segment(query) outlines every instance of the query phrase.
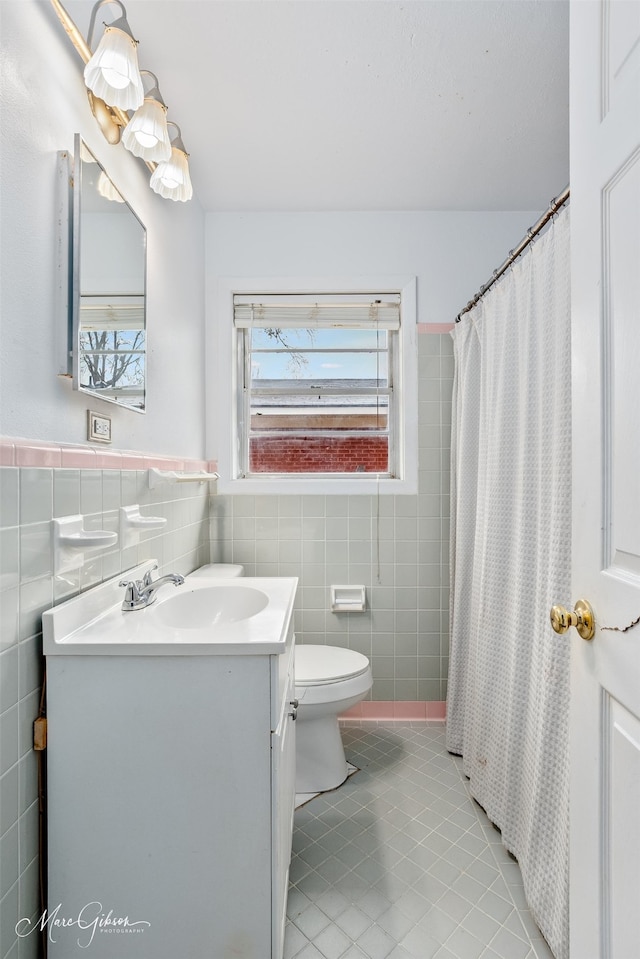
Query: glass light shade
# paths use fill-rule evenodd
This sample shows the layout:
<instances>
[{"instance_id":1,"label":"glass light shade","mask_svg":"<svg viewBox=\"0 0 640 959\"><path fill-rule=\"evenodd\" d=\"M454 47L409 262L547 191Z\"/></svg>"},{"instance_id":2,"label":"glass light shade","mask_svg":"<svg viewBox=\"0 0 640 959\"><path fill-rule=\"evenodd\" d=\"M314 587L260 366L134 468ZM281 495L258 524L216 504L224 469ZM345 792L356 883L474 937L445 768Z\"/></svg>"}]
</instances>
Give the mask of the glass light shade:
<instances>
[{"instance_id":1,"label":"glass light shade","mask_svg":"<svg viewBox=\"0 0 640 959\"><path fill-rule=\"evenodd\" d=\"M135 113L123 131L122 141L126 149L136 156L148 161L158 162L168 160L171 155L171 144L167 128L166 109L156 99L148 98Z\"/></svg>"},{"instance_id":2,"label":"glass light shade","mask_svg":"<svg viewBox=\"0 0 640 959\"><path fill-rule=\"evenodd\" d=\"M124 204L124 199L104 171L101 172L97 182L97 188L100 195L109 200Z\"/></svg>"},{"instance_id":3,"label":"glass light shade","mask_svg":"<svg viewBox=\"0 0 640 959\"><path fill-rule=\"evenodd\" d=\"M188 164L188 159L185 152L173 146L171 150L171 155L169 159L158 164L151 177L150 184L152 190L164 198L176 201L186 202L192 198L193 193Z\"/></svg>"},{"instance_id":4,"label":"glass light shade","mask_svg":"<svg viewBox=\"0 0 640 959\"><path fill-rule=\"evenodd\" d=\"M94 54L85 66L84 77L87 87L98 97L110 106L126 110L137 110L144 102L144 90L138 64L136 43L127 33L113 26L107 26L103 36Z\"/></svg>"}]
</instances>

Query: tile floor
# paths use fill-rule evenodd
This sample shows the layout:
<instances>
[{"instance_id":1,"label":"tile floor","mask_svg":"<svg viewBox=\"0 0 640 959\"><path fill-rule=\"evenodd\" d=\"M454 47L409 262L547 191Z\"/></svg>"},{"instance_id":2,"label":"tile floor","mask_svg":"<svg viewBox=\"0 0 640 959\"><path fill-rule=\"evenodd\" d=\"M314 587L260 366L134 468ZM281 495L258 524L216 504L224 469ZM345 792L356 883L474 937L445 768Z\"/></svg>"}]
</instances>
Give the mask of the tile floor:
<instances>
[{"instance_id":1,"label":"tile floor","mask_svg":"<svg viewBox=\"0 0 640 959\"><path fill-rule=\"evenodd\" d=\"M316 797L296 811L284 959L554 959L526 907L519 867L500 842L500 835L477 804L471 800L459 759L445 752L443 724L347 723L342 727L347 758L360 769L337 790Z\"/></svg>"}]
</instances>

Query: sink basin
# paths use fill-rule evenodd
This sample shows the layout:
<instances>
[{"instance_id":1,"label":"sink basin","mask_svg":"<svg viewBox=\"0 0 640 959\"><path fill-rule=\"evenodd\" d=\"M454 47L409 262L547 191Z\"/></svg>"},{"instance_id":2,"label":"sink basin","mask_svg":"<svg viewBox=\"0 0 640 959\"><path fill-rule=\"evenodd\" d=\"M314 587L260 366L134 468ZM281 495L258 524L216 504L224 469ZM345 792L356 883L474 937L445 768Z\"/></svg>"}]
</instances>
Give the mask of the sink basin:
<instances>
[{"instance_id":1,"label":"sink basin","mask_svg":"<svg viewBox=\"0 0 640 959\"><path fill-rule=\"evenodd\" d=\"M158 562L151 559L70 599L43 613L43 644L45 655L168 656L213 656L279 654L285 647L292 628L292 618L297 579L288 577L251 577L216 580L203 576L186 577L184 584L176 588L166 584L159 590L155 603L143 609L128 612L121 609L125 591L120 584L122 579L141 580Z\"/></svg>"},{"instance_id":2,"label":"sink basin","mask_svg":"<svg viewBox=\"0 0 640 959\"><path fill-rule=\"evenodd\" d=\"M262 591L253 587L237 586L231 589L226 586L219 585L179 592L161 598L149 612L159 624L176 629L205 629L249 619L265 609L269 601L268 596Z\"/></svg>"}]
</instances>

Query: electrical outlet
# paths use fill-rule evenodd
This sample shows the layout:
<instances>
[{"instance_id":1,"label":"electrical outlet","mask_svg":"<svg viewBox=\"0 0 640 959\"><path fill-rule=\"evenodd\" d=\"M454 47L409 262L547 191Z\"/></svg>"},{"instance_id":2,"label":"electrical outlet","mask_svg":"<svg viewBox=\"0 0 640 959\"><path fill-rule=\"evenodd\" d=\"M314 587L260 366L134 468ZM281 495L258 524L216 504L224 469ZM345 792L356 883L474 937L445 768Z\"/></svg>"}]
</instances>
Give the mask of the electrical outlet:
<instances>
[{"instance_id":1,"label":"electrical outlet","mask_svg":"<svg viewBox=\"0 0 640 959\"><path fill-rule=\"evenodd\" d=\"M111 417L105 414L101 414L88 410L88 440L105 443L111 443L112 439L111 424Z\"/></svg>"}]
</instances>

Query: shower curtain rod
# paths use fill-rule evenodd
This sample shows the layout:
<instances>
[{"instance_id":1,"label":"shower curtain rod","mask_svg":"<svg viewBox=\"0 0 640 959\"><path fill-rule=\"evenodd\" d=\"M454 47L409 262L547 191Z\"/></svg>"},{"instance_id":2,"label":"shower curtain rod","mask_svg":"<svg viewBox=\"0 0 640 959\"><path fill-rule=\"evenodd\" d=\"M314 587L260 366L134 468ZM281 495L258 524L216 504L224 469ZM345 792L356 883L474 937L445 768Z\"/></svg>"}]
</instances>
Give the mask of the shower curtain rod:
<instances>
[{"instance_id":1,"label":"shower curtain rod","mask_svg":"<svg viewBox=\"0 0 640 959\"><path fill-rule=\"evenodd\" d=\"M547 223L569 199L570 195L569 185L564 191L551 201L548 209L533 226L529 228L526 235L517 247L510 251L508 257L493 273L491 278L456 316L455 323L459 322L464 314L473 308L476 304L504 273L540 232Z\"/></svg>"}]
</instances>

